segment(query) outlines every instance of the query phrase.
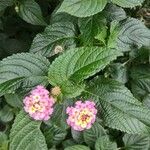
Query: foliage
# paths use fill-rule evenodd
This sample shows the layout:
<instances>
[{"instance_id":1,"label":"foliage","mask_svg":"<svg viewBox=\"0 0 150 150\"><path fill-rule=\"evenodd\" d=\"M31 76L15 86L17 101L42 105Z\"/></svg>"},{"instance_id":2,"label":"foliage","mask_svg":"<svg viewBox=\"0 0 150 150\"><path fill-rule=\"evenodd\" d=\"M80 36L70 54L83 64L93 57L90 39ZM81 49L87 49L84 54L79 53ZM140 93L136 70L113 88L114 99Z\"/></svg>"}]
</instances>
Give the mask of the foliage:
<instances>
[{"instance_id":1,"label":"foliage","mask_svg":"<svg viewBox=\"0 0 150 150\"><path fill-rule=\"evenodd\" d=\"M49 0L0 0L0 150L67 150L150 150L150 28L150 12L150 5L149 0ZM23 100L26 95L38 85L44 85L52 95L52 88L60 89L59 94L54 95L56 101L53 114L48 121L37 121L32 118L24 111ZM66 119L67 119L66 108L73 105L78 100L91 100L96 103L96 107L98 111L96 121L91 128L80 132L70 128L67 124Z\"/></svg>"}]
</instances>

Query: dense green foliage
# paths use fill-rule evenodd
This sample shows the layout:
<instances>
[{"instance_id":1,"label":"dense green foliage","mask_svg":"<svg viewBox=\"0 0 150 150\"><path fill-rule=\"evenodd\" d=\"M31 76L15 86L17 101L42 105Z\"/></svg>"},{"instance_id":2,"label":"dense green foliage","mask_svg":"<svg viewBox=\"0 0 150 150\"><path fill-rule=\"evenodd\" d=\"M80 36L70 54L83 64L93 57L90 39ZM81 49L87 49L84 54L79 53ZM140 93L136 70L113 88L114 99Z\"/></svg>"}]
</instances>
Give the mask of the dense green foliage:
<instances>
[{"instance_id":1,"label":"dense green foliage","mask_svg":"<svg viewBox=\"0 0 150 150\"><path fill-rule=\"evenodd\" d=\"M84 150L150 150L150 4L149 0L50 0L0 0L0 150ZM24 112L23 105L23 99L36 85L44 85L49 91L55 86L60 87L61 93L57 98L54 108L54 112L51 118L47 121L36 121L31 118ZM81 132L73 130L66 124L66 108L78 100L93 100L96 104L98 111L96 121L90 129Z\"/></svg>"}]
</instances>

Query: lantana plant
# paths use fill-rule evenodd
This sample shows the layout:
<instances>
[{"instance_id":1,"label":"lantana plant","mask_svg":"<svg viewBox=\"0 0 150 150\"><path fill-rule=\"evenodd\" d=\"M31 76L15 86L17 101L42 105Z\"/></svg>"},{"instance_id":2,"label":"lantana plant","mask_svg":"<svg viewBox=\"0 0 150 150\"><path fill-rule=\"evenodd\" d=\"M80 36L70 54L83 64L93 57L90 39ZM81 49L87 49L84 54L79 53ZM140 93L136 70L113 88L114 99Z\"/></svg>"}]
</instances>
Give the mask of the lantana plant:
<instances>
[{"instance_id":1,"label":"lantana plant","mask_svg":"<svg viewBox=\"0 0 150 150\"><path fill-rule=\"evenodd\" d=\"M150 0L48 0L0 0L0 150L150 150L150 28Z\"/></svg>"}]
</instances>

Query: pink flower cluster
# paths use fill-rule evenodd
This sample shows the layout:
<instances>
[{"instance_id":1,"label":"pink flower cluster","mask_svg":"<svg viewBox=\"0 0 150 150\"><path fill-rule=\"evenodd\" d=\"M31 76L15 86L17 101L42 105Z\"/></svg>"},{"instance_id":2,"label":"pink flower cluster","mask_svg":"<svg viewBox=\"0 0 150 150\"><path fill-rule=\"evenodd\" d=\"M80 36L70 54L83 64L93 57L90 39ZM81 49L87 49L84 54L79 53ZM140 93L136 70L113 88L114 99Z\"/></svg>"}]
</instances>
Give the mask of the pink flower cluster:
<instances>
[{"instance_id":1,"label":"pink flower cluster","mask_svg":"<svg viewBox=\"0 0 150 150\"><path fill-rule=\"evenodd\" d=\"M45 121L49 119L50 119L50 117L53 112L53 106L55 102L55 99L54 98L49 96L49 91L44 88L45 87L38 85L35 89L31 91L30 95L25 97L23 101L24 105L24 110L28 113L29 113L30 116L36 120L45 120Z\"/></svg>"},{"instance_id":2,"label":"pink flower cluster","mask_svg":"<svg viewBox=\"0 0 150 150\"><path fill-rule=\"evenodd\" d=\"M83 131L85 129L90 129L92 125L95 121L96 119L97 109L95 107L95 103L90 101L84 101L86 102L78 101L76 102L74 107L68 107L66 111L66 112L68 115L67 124L73 128L75 130L79 131Z\"/></svg>"}]
</instances>

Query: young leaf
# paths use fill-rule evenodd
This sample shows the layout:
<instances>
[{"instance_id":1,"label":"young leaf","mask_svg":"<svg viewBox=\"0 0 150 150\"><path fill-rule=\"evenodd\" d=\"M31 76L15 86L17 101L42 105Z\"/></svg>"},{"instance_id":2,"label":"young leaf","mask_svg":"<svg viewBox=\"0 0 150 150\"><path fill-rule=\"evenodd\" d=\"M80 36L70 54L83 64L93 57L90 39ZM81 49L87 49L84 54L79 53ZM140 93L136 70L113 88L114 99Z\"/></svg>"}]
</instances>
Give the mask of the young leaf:
<instances>
[{"instance_id":1,"label":"young leaf","mask_svg":"<svg viewBox=\"0 0 150 150\"><path fill-rule=\"evenodd\" d=\"M0 11L2 11L7 7L13 5L13 0L1 0L0 3Z\"/></svg>"},{"instance_id":2,"label":"young leaf","mask_svg":"<svg viewBox=\"0 0 150 150\"><path fill-rule=\"evenodd\" d=\"M116 81L109 79L100 78L96 78L90 85L88 89L84 91L86 92L87 90L87 95L88 99L92 99L96 101L101 105L100 110L101 108L101 116L106 126L111 127L109 128L117 129L130 134L149 134L150 126L150 111L148 108L144 107L142 103L141 103L136 99L133 96L129 90L122 84Z\"/></svg>"},{"instance_id":3,"label":"young leaf","mask_svg":"<svg viewBox=\"0 0 150 150\"><path fill-rule=\"evenodd\" d=\"M117 144L114 142L110 141L107 135L103 136L102 136L96 140L95 149L96 150L117 150Z\"/></svg>"},{"instance_id":4,"label":"young leaf","mask_svg":"<svg viewBox=\"0 0 150 150\"><path fill-rule=\"evenodd\" d=\"M144 135L135 135L125 134L123 138L124 143L125 145L125 149L132 150L148 150L150 145L150 138L148 136Z\"/></svg>"},{"instance_id":5,"label":"young leaf","mask_svg":"<svg viewBox=\"0 0 150 150\"><path fill-rule=\"evenodd\" d=\"M140 5L145 1L143 0L111 0L112 2L122 7L131 8L129 7L134 7Z\"/></svg>"},{"instance_id":6,"label":"young leaf","mask_svg":"<svg viewBox=\"0 0 150 150\"><path fill-rule=\"evenodd\" d=\"M61 5L59 9L58 8L58 12L65 12L74 16L79 17L86 17L91 16L98 13L98 12L102 11L107 3L107 0L83 0L85 1L81 0L64 0Z\"/></svg>"},{"instance_id":7,"label":"young leaf","mask_svg":"<svg viewBox=\"0 0 150 150\"><path fill-rule=\"evenodd\" d=\"M65 150L90 150L90 148L82 145L73 145L75 146L71 146L64 149Z\"/></svg>"},{"instance_id":8,"label":"young leaf","mask_svg":"<svg viewBox=\"0 0 150 150\"><path fill-rule=\"evenodd\" d=\"M54 49L56 48L54 47L58 45L62 46L62 48L66 47L67 48L74 44L75 31L74 26L71 22L58 22L48 26L43 33L39 33L34 39L30 49L30 52L37 53L39 53L45 56L50 56L55 54Z\"/></svg>"},{"instance_id":9,"label":"young leaf","mask_svg":"<svg viewBox=\"0 0 150 150\"><path fill-rule=\"evenodd\" d=\"M23 0L19 6L19 16L24 20L29 23L33 24L34 25L40 25L45 26L48 24L44 21L41 10L38 4L33 0Z\"/></svg>"},{"instance_id":10,"label":"young leaf","mask_svg":"<svg viewBox=\"0 0 150 150\"><path fill-rule=\"evenodd\" d=\"M47 81L47 77L46 79L47 72L49 65L49 61L45 58L40 55L27 53L23 53L19 54L16 54L8 57L4 59L0 62L0 75L1 73L0 80L0 95L13 92L16 89L21 86L25 89L30 89L35 86L39 84L45 84Z\"/></svg>"},{"instance_id":11,"label":"young leaf","mask_svg":"<svg viewBox=\"0 0 150 150\"><path fill-rule=\"evenodd\" d=\"M41 122L37 121L34 121L29 118L22 110L17 116L12 127L10 135L10 143L9 150L29 150L33 149L38 150L47 150L47 147L44 136L43 135L39 128L40 128L40 126Z\"/></svg>"},{"instance_id":12,"label":"young leaf","mask_svg":"<svg viewBox=\"0 0 150 150\"><path fill-rule=\"evenodd\" d=\"M104 34L104 36L107 31L106 22L105 18L98 14L93 16L85 18L80 18L78 23L79 25L80 30L81 34L80 37L84 44L85 45L93 45L94 39L96 35L101 33L103 30ZM106 37L105 35L104 38Z\"/></svg>"}]
</instances>

